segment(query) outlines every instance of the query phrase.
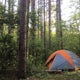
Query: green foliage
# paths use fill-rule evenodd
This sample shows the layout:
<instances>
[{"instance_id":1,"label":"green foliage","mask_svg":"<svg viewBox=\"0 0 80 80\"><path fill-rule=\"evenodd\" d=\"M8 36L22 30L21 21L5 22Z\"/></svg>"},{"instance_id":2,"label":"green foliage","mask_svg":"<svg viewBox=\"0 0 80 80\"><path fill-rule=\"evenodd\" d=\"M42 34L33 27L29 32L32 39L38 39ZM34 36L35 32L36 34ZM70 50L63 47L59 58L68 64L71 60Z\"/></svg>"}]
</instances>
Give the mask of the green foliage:
<instances>
[{"instance_id":1,"label":"green foliage","mask_svg":"<svg viewBox=\"0 0 80 80\"><path fill-rule=\"evenodd\" d=\"M34 43L34 44L33 46L33 41L31 40L30 39L29 46L29 50L30 56L31 54L34 58L34 63L35 61L37 65L38 61L40 63L42 63L43 59L43 54L44 56L43 50L44 52L43 48L43 44L42 40L41 40L37 38L35 42ZM34 50L33 49L34 46ZM33 52L34 52L34 53L33 54Z\"/></svg>"},{"instance_id":2,"label":"green foliage","mask_svg":"<svg viewBox=\"0 0 80 80\"><path fill-rule=\"evenodd\" d=\"M0 4L0 18L2 18L4 14L5 6L1 4L3 3L0 3Z\"/></svg>"},{"instance_id":3,"label":"green foliage","mask_svg":"<svg viewBox=\"0 0 80 80\"><path fill-rule=\"evenodd\" d=\"M16 63L17 58L16 60L17 54L17 49L18 49L15 41L14 41L12 36L7 34L5 36L4 34L0 36L0 70L4 69L2 70L7 69L11 69L16 67L17 61Z\"/></svg>"},{"instance_id":4,"label":"green foliage","mask_svg":"<svg viewBox=\"0 0 80 80\"><path fill-rule=\"evenodd\" d=\"M29 17L31 20L31 24L35 26L36 24L36 12L31 12L30 14L29 12Z\"/></svg>"},{"instance_id":5,"label":"green foliage","mask_svg":"<svg viewBox=\"0 0 80 80\"><path fill-rule=\"evenodd\" d=\"M39 28L39 32L40 34L38 35L41 35L41 29L43 32L43 21L39 21L41 20L41 12L39 9L39 16L37 15L35 11L27 13L29 14L29 19L31 26L27 27L29 28L29 37L28 41L29 47L28 45L29 50L27 62L27 73L28 75L26 76L31 76L35 74L36 77L41 78L41 79L44 78L44 80L50 80L46 78L50 78L50 75L44 72L38 73L40 74L36 74L34 73L34 69L35 71L38 70L45 70L45 66L44 66L46 59L45 61L44 45L43 47L44 42L43 39L38 38L37 32L38 26ZM80 15L78 13L74 13L73 17L72 15L70 21L69 20L67 25L65 21L58 22L60 21L56 22L55 23L55 24L52 24L52 22L54 23L54 21L54 19L51 23L51 27L54 25L55 27L56 25L55 29L56 28L61 29L62 26L63 34L62 38L63 44L63 49L67 49L72 51L80 55L79 52L80 54L80 33L79 28L80 30L79 26L80 24L79 19ZM19 28L16 28L14 32L14 33L10 34L12 35L7 34L0 34L0 70L5 69L5 70L7 69L11 69L16 68L17 64L17 58L18 60L17 53L18 48L17 41L18 35L16 34L18 30L17 29ZM8 30L8 26L10 27L13 32L13 30L15 27L19 27L15 25L19 25L19 18L20 18L19 14L14 13L13 14L11 10L10 13L7 13L7 11L5 11L5 6L0 3L0 32L1 32L3 27L7 27ZM57 43L58 45L58 41L62 40L61 39L57 37L56 36L55 31L51 36L51 45L50 49L48 43L49 35L48 37L49 32L48 31L50 30L46 30L46 49L45 47L46 57L49 58L47 57L55 51L59 49ZM53 76L53 80L57 78L56 77L60 78L60 80L62 80L62 76L58 77L60 75L55 75L57 76ZM11 5L14 5L14 0L11 0ZM55 9L55 5L52 5L53 10ZM44 35L41 36L44 38ZM61 25L60 27L60 23L62 23ZM67 71L66 73L63 75L66 75ZM5 24L6 26L2 25ZM5 32L3 33L7 32L3 30ZM57 26L58 25L58 28Z\"/></svg>"},{"instance_id":6,"label":"green foliage","mask_svg":"<svg viewBox=\"0 0 80 80\"><path fill-rule=\"evenodd\" d=\"M56 73L56 72L51 74L47 72L41 72L36 74L32 76L32 79L37 80L35 79L42 80L63 80L61 79L66 80L79 80L80 76L79 77L80 71L75 71L71 72L65 71L67 72Z\"/></svg>"},{"instance_id":7,"label":"green foliage","mask_svg":"<svg viewBox=\"0 0 80 80\"><path fill-rule=\"evenodd\" d=\"M79 37L78 39L79 34L66 31L68 32L66 33L65 33L63 38L64 44L64 48L72 51L76 53L80 53L78 52L77 52L79 48ZM65 35L66 34L68 35Z\"/></svg>"},{"instance_id":8,"label":"green foliage","mask_svg":"<svg viewBox=\"0 0 80 80\"><path fill-rule=\"evenodd\" d=\"M30 48L29 52L30 50L30 54L33 54L33 47L35 47L35 51L37 54L41 54L41 53L43 50L43 44L42 40L41 40L37 38L35 42L34 41L34 45L32 45L33 43L31 39L29 42L29 50Z\"/></svg>"}]
</instances>

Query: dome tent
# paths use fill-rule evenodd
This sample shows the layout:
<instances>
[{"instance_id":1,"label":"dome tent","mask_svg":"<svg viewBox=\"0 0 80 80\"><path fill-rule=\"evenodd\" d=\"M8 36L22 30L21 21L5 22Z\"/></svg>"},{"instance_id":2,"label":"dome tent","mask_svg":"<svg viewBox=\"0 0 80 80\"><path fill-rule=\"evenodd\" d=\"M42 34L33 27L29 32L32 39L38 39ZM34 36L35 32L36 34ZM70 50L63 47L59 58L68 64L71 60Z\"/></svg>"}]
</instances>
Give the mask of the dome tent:
<instances>
[{"instance_id":1,"label":"dome tent","mask_svg":"<svg viewBox=\"0 0 80 80\"><path fill-rule=\"evenodd\" d=\"M78 69L80 68L80 59L77 55L70 51L66 50L59 50L57 51L56 51L50 55L46 62L46 66L48 67L48 71L62 70L69 69L67 70L71 69L75 69L73 70Z\"/></svg>"}]
</instances>

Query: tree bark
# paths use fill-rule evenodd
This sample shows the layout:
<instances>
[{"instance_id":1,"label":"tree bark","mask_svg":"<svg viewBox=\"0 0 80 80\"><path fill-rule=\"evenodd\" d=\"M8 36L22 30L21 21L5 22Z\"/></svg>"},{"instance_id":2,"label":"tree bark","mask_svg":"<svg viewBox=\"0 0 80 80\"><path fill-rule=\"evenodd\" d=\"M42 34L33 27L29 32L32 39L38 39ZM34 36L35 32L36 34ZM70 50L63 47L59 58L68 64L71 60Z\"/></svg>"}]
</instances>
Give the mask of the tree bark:
<instances>
[{"instance_id":1,"label":"tree bark","mask_svg":"<svg viewBox=\"0 0 80 80\"><path fill-rule=\"evenodd\" d=\"M44 1L44 58L46 61L46 30L45 19L45 0Z\"/></svg>"},{"instance_id":2,"label":"tree bark","mask_svg":"<svg viewBox=\"0 0 80 80\"><path fill-rule=\"evenodd\" d=\"M10 17L11 11L10 13L11 2L12 1L8 0L8 34L11 34L11 28L10 21Z\"/></svg>"},{"instance_id":3,"label":"tree bark","mask_svg":"<svg viewBox=\"0 0 80 80\"><path fill-rule=\"evenodd\" d=\"M61 22L62 24L61 20L62 22L61 15L61 0L56 0L56 16L57 20L56 29L56 33L58 41L58 45L57 43L58 47L58 49L63 49L62 34L62 26Z\"/></svg>"},{"instance_id":4,"label":"tree bark","mask_svg":"<svg viewBox=\"0 0 80 80\"><path fill-rule=\"evenodd\" d=\"M39 8L40 10L39 5L39 0L38 1L38 38L40 38L39 35L40 37L39 30L39 26L40 28L39 23L39 13L40 15L39 10L40 12Z\"/></svg>"},{"instance_id":5,"label":"tree bark","mask_svg":"<svg viewBox=\"0 0 80 80\"><path fill-rule=\"evenodd\" d=\"M30 0L27 0L27 7L26 5L27 9L27 16L26 27L27 27L26 30L26 43L27 41L26 46L27 58L28 59L29 52L27 51L29 51L28 47L29 49L28 40L28 35L29 23L29 10Z\"/></svg>"},{"instance_id":6,"label":"tree bark","mask_svg":"<svg viewBox=\"0 0 80 80\"><path fill-rule=\"evenodd\" d=\"M49 8L49 48L51 48L51 0L49 0L49 6L48 4Z\"/></svg>"},{"instance_id":7,"label":"tree bark","mask_svg":"<svg viewBox=\"0 0 80 80\"><path fill-rule=\"evenodd\" d=\"M6 0L5 1L5 6L4 13L6 10Z\"/></svg>"},{"instance_id":8,"label":"tree bark","mask_svg":"<svg viewBox=\"0 0 80 80\"><path fill-rule=\"evenodd\" d=\"M35 30L36 32L35 23L36 25L35 20L36 22L35 17L35 0L32 0L31 3L31 11L32 15L31 16L32 28L31 35L32 33L32 40L33 52L34 57L35 55Z\"/></svg>"},{"instance_id":9,"label":"tree bark","mask_svg":"<svg viewBox=\"0 0 80 80\"><path fill-rule=\"evenodd\" d=\"M43 19L43 12L42 7L43 9L42 5L43 7L43 0L40 0L40 6L41 10L40 15L40 22L41 20L40 24L41 22L40 33L41 34L40 37L42 41L43 39L43 23L42 25L43 21L42 23Z\"/></svg>"},{"instance_id":10,"label":"tree bark","mask_svg":"<svg viewBox=\"0 0 80 80\"><path fill-rule=\"evenodd\" d=\"M20 23L19 36L19 65L18 66L19 72L18 75L19 73L18 78L26 78L26 43L27 45L26 40L26 0L20 0Z\"/></svg>"}]
</instances>

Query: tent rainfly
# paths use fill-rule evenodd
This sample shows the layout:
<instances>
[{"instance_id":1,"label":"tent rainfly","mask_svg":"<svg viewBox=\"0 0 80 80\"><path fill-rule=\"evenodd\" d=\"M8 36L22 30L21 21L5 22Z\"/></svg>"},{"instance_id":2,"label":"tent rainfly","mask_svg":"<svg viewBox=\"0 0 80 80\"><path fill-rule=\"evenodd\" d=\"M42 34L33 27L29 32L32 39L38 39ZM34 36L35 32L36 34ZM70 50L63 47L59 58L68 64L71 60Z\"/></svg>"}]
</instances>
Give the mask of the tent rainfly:
<instances>
[{"instance_id":1,"label":"tent rainfly","mask_svg":"<svg viewBox=\"0 0 80 80\"><path fill-rule=\"evenodd\" d=\"M48 59L47 60L45 65L48 67L48 71L62 70L67 70L65 69L69 70L72 69L70 70L75 70L80 68L80 59L77 55L70 51L66 50L60 50L56 51L50 55Z\"/></svg>"}]
</instances>

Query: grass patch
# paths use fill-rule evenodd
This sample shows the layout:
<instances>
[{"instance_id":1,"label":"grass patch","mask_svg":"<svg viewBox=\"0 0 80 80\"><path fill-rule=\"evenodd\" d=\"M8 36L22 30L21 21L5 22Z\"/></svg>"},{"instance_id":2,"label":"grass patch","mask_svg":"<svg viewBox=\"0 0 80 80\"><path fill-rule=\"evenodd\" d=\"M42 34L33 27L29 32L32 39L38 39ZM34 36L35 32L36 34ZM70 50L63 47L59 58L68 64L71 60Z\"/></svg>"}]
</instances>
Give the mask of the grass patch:
<instances>
[{"instance_id":1,"label":"grass patch","mask_svg":"<svg viewBox=\"0 0 80 80\"><path fill-rule=\"evenodd\" d=\"M65 71L67 72L57 73L59 74L55 73L57 74L54 73L50 74L46 72L36 73L32 75L34 76L29 77L26 79L23 80L80 80L80 71L75 71L71 72ZM0 80L17 80L17 78L13 76L3 76L5 75L1 76L0 74Z\"/></svg>"},{"instance_id":2,"label":"grass patch","mask_svg":"<svg viewBox=\"0 0 80 80\"><path fill-rule=\"evenodd\" d=\"M51 74L44 72L36 74L33 76L31 77L35 80L80 80L80 71L75 71L71 72L65 71L67 72L64 72L56 74L53 73ZM29 80L30 80L30 79L29 78Z\"/></svg>"}]
</instances>

